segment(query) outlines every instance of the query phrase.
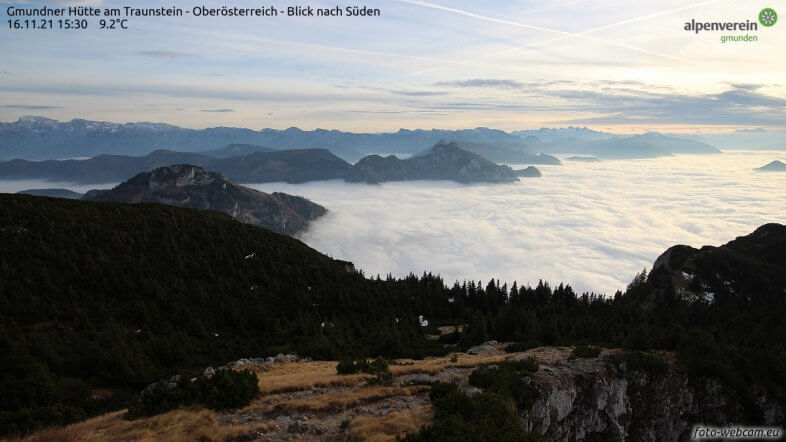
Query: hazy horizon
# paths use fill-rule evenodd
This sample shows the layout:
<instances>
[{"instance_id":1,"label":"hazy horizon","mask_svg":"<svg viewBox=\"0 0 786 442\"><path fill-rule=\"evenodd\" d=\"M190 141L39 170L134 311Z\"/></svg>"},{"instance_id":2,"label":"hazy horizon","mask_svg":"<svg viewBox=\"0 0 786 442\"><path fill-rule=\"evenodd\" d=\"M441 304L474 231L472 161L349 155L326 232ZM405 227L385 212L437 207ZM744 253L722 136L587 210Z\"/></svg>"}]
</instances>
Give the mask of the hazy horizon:
<instances>
[{"instance_id":1,"label":"hazy horizon","mask_svg":"<svg viewBox=\"0 0 786 442\"><path fill-rule=\"evenodd\" d=\"M9 120L0 120L0 123L7 124L17 122L25 118L44 118L54 120L60 123L65 123L75 120L84 120L115 124L164 124L184 129L199 130L221 127L242 129L259 130L270 129L282 131L288 129L295 128L305 131L325 130L361 134L365 133L372 134L391 134L401 130L420 131L440 130L451 131L482 129L498 130L508 133L512 133L517 131L547 129L545 130L585 129L615 135L634 135L655 132L667 135L684 136L719 135L729 135L747 133L755 131L772 134L786 135L786 128L772 127L766 128L758 126L742 128L727 127L723 128L706 127L688 132L662 132L654 129L640 128L616 128L617 131L600 128L590 125L560 125L529 127L523 127L507 130L496 127L480 126L471 126L450 128L444 127L402 127L381 131L367 131L347 129L342 130L325 126L317 126L306 127L293 125L276 127L265 126L251 127L228 123L218 126L213 125L201 126L183 126L165 121L145 120L123 121L115 121L103 119L93 120L77 116L67 119L59 119L39 114L25 114Z\"/></svg>"}]
</instances>

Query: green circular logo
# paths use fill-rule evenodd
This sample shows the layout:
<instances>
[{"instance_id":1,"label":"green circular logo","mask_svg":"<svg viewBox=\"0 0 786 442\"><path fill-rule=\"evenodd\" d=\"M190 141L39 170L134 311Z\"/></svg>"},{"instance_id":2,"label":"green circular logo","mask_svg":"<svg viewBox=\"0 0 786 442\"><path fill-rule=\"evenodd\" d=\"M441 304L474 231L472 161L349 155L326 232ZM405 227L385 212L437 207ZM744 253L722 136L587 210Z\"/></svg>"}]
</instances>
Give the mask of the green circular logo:
<instances>
[{"instance_id":1,"label":"green circular logo","mask_svg":"<svg viewBox=\"0 0 786 442\"><path fill-rule=\"evenodd\" d=\"M777 21L777 13L771 8L764 8L759 14L759 22L764 26L769 27L774 25Z\"/></svg>"}]
</instances>

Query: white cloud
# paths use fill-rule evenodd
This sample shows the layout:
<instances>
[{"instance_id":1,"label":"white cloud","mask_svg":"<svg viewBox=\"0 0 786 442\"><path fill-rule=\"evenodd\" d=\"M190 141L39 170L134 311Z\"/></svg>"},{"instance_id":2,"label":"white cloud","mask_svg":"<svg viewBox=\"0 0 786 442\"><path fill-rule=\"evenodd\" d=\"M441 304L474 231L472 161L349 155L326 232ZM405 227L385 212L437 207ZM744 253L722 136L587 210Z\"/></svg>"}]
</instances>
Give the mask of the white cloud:
<instances>
[{"instance_id":1,"label":"white cloud","mask_svg":"<svg viewBox=\"0 0 786 442\"><path fill-rule=\"evenodd\" d=\"M723 244L767 222L783 222L786 217L786 201L781 194L786 185L785 174L756 174L751 170L786 153L730 153L714 156L679 156L652 160L622 161L543 167L543 179L525 179L513 185L463 185L447 182L388 183L381 186L350 184L336 181L293 185L276 183L252 186L265 191L283 191L305 196L327 207L331 211L301 237L307 244L334 257L351 260L368 275L392 273L397 276L428 271L442 274L448 280L497 278L511 282L536 284L539 278L555 283L564 281L579 289L613 294L616 289L623 289L637 272L652 265L653 260L669 246L680 243L696 246Z\"/></svg>"}]
</instances>

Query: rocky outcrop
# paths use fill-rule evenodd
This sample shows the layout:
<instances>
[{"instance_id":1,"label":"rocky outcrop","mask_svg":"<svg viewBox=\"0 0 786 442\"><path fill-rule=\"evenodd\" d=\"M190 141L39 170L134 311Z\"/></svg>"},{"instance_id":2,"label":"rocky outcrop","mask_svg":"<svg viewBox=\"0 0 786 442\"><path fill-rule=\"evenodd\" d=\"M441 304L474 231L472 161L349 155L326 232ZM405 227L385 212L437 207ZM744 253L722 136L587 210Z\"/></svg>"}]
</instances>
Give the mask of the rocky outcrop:
<instances>
[{"instance_id":1,"label":"rocky outcrop","mask_svg":"<svg viewBox=\"0 0 786 442\"><path fill-rule=\"evenodd\" d=\"M748 421L742 400L713 378L690 379L669 363L670 354L662 354L651 357L664 361L661 369L634 366L626 360L626 353L619 350L604 350L598 358L582 359L563 358L567 355L557 349L542 348L538 352L550 352L540 370L525 380L535 385L539 397L529 409L519 411L526 430L544 435L547 440L588 440L673 441L684 439L694 424L702 423L717 426L744 424ZM754 387L756 400L753 406L765 425L783 425L783 408L760 388Z\"/></svg>"},{"instance_id":2,"label":"rocky outcrop","mask_svg":"<svg viewBox=\"0 0 786 442\"><path fill-rule=\"evenodd\" d=\"M482 344L472 347L467 350L467 354L474 355L497 355L505 353L503 346L496 341L489 341Z\"/></svg>"},{"instance_id":3,"label":"rocky outcrop","mask_svg":"<svg viewBox=\"0 0 786 442\"><path fill-rule=\"evenodd\" d=\"M739 237L729 243L717 247L705 246L699 249L684 245L672 246L657 258L647 279L648 290L643 292L648 299L640 299L638 294L636 300L645 307L652 305L657 299L672 296L690 303L700 301L710 303L735 303L742 302L753 307L770 308L781 302L786 281L786 274L782 271L786 265L786 254L782 253L786 245L786 226L772 223L761 226L749 235Z\"/></svg>"},{"instance_id":4,"label":"rocky outcrop","mask_svg":"<svg viewBox=\"0 0 786 442\"><path fill-rule=\"evenodd\" d=\"M476 154L463 149L457 143L442 141L426 151L406 159L400 159L393 155L385 157L377 155L370 155L360 160L349 172L346 180L352 182L358 182L379 183L387 181L422 180L449 180L462 183L485 182L498 183L519 181L515 171L510 167L496 164Z\"/></svg>"},{"instance_id":5,"label":"rocky outcrop","mask_svg":"<svg viewBox=\"0 0 786 442\"><path fill-rule=\"evenodd\" d=\"M175 165L155 169L150 172L142 173L108 191L90 191L84 196L85 200L114 201L128 203L137 203L148 202L166 204L189 208L215 210L228 214L242 222L259 226L280 233L292 235L306 228L309 222L325 214L325 208L301 197L280 193L269 194L235 184L229 181L221 174L208 171L200 167L191 165Z\"/></svg>"}]
</instances>

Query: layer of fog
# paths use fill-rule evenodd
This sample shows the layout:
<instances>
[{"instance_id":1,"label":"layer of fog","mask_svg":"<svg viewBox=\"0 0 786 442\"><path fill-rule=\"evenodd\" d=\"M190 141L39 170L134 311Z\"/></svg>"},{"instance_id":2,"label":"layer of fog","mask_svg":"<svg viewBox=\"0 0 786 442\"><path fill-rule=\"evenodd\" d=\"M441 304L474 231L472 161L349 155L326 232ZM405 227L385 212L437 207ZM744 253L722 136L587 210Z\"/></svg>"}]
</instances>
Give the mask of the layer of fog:
<instances>
[{"instance_id":1,"label":"layer of fog","mask_svg":"<svg viewBox=\"0 0 786 442\"><path fill-rule=\"evenodd\" d=\"M65 189L80 193L85 193L90 190L95 189L110 189L120 183L92 184L76 184L67 182L63 182L29 179L23 180L0 180L0 193L15 193L23 190L36 189Z\"/></svg>"},{"instance_id":2,"label":"layer of fog","mask_svg":"<svg viewBox=\"0 0 786 442\"><path fill-rule=\"evenodd\" d=\"M309 245L336 258L352 261L368 275L403 275L428 271L441 274L447 281L496 278L510 282L536 284L539 279L569 283L578 289L609 294L625 287L637 271L649 266L669 246L680 243L695 246L722 244L767 222L786 222L786 174L755 172L751 170L777 158L785 159L786 153L733 152L709 156L678 156L657 159L592 163L565 162L564 166L540 166L543 178L528 178L511 185L462 185L450 182L423 182L389 183L379 186L331 181L294 185L275 183L250 185L265 192L280 191L304 196L327 207L330 212L299 237Z\"/></svg>"}]
</instances>

